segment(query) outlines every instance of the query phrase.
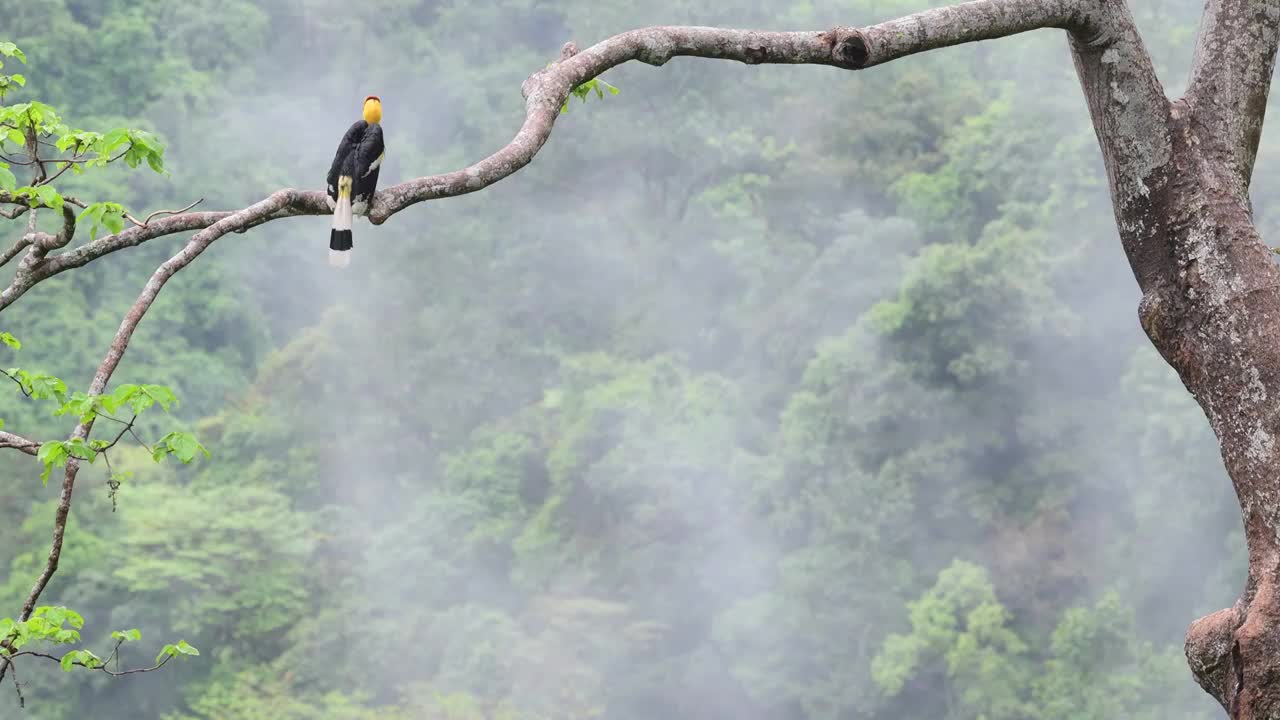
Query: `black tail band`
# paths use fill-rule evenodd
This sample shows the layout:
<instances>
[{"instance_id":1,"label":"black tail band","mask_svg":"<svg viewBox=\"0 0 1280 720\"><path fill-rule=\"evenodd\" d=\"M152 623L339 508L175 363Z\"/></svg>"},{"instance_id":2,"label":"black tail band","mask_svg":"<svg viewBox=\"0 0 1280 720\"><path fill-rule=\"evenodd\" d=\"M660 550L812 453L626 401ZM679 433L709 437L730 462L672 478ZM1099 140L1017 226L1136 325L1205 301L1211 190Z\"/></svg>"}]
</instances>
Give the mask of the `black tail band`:
<instances>
[{"instance_id":1,"label":"black tail band","mask_svg":"<svg viewBox=\"0 0 1280 720\"><path fill-rule=\"evenodd\" d=\"M336 251L347 251L353 249L353 239L351 230L341 230L331 229L330 249Z\"/></svg>"}]
</instances>

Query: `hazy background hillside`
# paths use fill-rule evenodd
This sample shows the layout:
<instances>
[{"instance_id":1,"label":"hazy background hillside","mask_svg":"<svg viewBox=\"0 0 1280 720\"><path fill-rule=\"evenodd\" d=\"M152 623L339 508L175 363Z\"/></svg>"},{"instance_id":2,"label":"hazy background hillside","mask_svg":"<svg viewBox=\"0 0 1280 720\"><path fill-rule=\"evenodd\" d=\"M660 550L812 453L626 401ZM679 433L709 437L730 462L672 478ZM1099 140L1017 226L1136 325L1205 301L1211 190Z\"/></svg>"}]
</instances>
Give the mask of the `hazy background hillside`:
<instances>
[{"instance_id":1,"label":"hazy background hillside","mask_svg":"<svg viewBox=\"0 0 1280 720\"><path fill-rule=\"evenodd\" d=\"M830 720L1207 719L1222 715L1187 671L1180 647L1189 621L1234 601L1246 569L1237 507L1204 417L1146 341L1136 319L1137 290L1119 246L1098 151L1062 34L1048 32L919 56L859 74L818 67L753 67L680 58L659 69L633 63L605 75L621 94L572 106L533 165L482 193L413 207L379 228L357 221L354 266L341 273L327 267L327 219L291 219L223 239L163 291L115 379L170 383L183 401L176 415L214 454L188 468L154 467L141 453L123 460L136 474L113 511L99 467L83 471L62 568L42 601L80 609L99 647L110 629L140 627L147 642L125 662L148 662L150 643L185 636L203 655L153 675L116 681L29 667L26 711L1 687L0 717L189 720L306 718ZM907 0L542 1L322 0L0 0L0 36L28 52L27 90L85 126L126 123L154 129L167 143L169 178L111 172L66 191L148 212L205 197L205 208L239 207L283 186L320 188L337 141L369 93L383 97L388 153L382 184L459 167L502 145L521 122L520 82L572 39L582 46L641 24L691 24L790 29L866 24L936 3ZM24 339L21 361L83 387L146 275L180 245L172 238L127 251L42 285L0 316L0 327ZM3 453L0 469L0 617L17 612L45 551L56 490L41 488L35 461ZM1162 0L1133 4L1168 89L1185 85L1201 2ZM1253 200L1264 231L1277 235L1279 128L1265 133ZM16 393L0 395L5 428L43 438L67 433L70 424L30 408Z\"/></svg>"}]
</instances>

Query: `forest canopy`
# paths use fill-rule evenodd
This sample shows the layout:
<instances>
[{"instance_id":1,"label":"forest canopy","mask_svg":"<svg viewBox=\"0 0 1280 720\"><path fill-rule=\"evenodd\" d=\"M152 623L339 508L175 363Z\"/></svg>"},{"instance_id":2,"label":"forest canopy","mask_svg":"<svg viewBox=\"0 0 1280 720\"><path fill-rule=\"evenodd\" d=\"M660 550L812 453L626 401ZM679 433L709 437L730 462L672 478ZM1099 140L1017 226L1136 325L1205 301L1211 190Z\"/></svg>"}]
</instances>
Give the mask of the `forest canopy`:
<instances>
[{"instance_id":1,"label":"forest canopy","mask_svg":"<svg viewBox=\"0 0 1280 720\"><path fill-rule=\"evenodd\" d=\"M380 227L357 221L358 261L339 274L326 265L327 218L296 218L225 238L167 288L138 330L116 380L168 386L182 402L138 423L147 438L190 432L211 454L205 461L156 465L143 449L121 445L111 462L129 478L117 487L102 466L84 469L60 567L42 601L83 615L85 646L112 647L111 630L137 627L149 642L183 638L202 655L130 679L23 670L27 717L113 720L694 718L1007 720L1219 717L1218 707L1194 685L1181 650L1187 619L1232 603L1246 570L1238 510L1205 417L1143 336L1086 107L1058 34L1039 33L922 56L864 73L675 60L660 70L632 63L604 77L621 92L572 100L536 163L484 193L411 207ZM562 2L451 2L0 0L1 37L25 51L24 80L2 102L44 101L89 127L139 127L164 146L164 174L110 168L60 181L69 193L143 212L203 199L207 208L243 207L279 187L320 188L336 142L368 93L385 103L386 183L462 166L507 141L523 114L520 83L562 48L647 24L828 27L920 10L925 0ZM42 283L0 316L22 349L0 346L0 367L20 364L85 386L141 283L178 246L161 239ZM42 562L57 492L42 485L39 460L0 452L0 617L22 605ZM1166 87L1184 86L1201 2L1166 0L1134 9ZM70 422L12 388L0 398L5 427L36 437L66 437ZM1273 236L1279 183L1260 173L1253 188L1259 227ZM120 660L145 666L152 654L125 644ZM1268 130L1259 157L1280 151Z\"/></svg>"}]
</instances>

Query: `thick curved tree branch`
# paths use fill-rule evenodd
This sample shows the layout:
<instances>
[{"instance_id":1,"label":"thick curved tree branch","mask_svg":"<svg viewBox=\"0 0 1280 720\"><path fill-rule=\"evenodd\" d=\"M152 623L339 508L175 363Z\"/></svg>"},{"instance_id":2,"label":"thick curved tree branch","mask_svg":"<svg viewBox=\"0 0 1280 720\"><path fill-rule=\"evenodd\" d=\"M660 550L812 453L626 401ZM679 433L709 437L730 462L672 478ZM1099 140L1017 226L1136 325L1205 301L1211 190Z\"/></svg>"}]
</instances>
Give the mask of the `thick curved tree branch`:
<instances>
[{"instance_id":1,"label":"thick curved tree branch","mask_svg":"<svg viewBox=\"0 0 1280 720\"><path fill-rule=\"evenodd\" d=\"M1233 190L1242 195L1246 194L1258 147L1280 35L1280 6L1272 0L1209 0L1202 20L1190 82L1186 98L1202 141L1212 143L1220 158L1232 172Z\"/></svg>"},{"instance_id":2,"label":"thick curved tree branch","mask_svg":"<svg viewBox=\"0 0 1280 720\"><path fill-rule=\"evenodd\" d=\"M462 170L408 181L377 192L367 215L372 223L380 224L407 207L423 201L472 193L500 181L528 164L547 141L562 105L575 87L631 59L659 66L678 56L733 60L749 64L816 64L857 70L929 50L1046 28L1066 29L1079 36L1097 36L1101 0L977 0L927 11L865 28L840 27L823 32L772 32L694 27L652 27L621 33L575 54L569 45L559 61L529 77L521 87L526 101L526 118L513 139L497 152ZM247 208L233 212L180 213L106 236L64 254L45 256L34 242L10 285L0 293L1 311L39 282L123 248L181 232L199 230L180 251L158 268L126 315L90 385L89 395L103 394L137 327L167 281L219 238L282 217L331 213L325 193L284 189ZM59 563L79 462L71 458L66 466L55 518L53 539L45 565L25 602L19 619L28 620ZM78 425L71 438L88 439L93 421ZM22 199L0 194L0 201L23 205ZM8 661L0 657L0 680L8 668Z\"/></svg>"},{"instance_id":3,"label":"thick curved tree branch","mask_svg":"<svg viewBox=\"0 0 1280 720\"><path fill-rule=\"evenodd\" d=\"M481 161L457 171L414 179L377 192L367 216L373 224L381 224L403 209L420 202L472 193L498 182L527 165L548 140L562 104L575 87L631 59L659 66L678 56L724 59L751 64L814 64L859 70L919 52L1046 28L1086 30L1093 15L1092 0L977 0L959 5L934 9L864 28L841 27L821 32L774 32L696 27L651 27L619 34L563 59L529 77L521 87L526 100L526 118L511 142ZM70 252L24 263L16 276L0 294L1 311L38 283L118 250L177 233L206 228L234 214L226 211L176 214L90 242ZM271 216L259 218L246 227L282 217L301 215L325 215L331 212L324 193L287 190L293 199ZM0 193L0 202L21 201Z\"/></svg>"}]
</instances>

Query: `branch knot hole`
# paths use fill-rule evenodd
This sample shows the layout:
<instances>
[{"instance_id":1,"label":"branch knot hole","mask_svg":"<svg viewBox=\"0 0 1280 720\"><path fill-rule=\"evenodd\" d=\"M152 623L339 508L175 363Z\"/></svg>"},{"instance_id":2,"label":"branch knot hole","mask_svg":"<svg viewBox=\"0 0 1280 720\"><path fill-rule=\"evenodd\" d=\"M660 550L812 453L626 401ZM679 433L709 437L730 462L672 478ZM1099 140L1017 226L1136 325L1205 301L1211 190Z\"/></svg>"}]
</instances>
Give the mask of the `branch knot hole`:
<instances>
[{"instance_id":1,"label":"branch knot hole","mask_svg":"<svg viewBox=\"0 0 1280 720\"><path fill-rule=\"evenodd\" d=\"M832 59L840 66L852 69L860 69L865 67L870 57L870 49L862 32L855 28L843 27L837 27L823 34L825 40L831 47Z\"/></svg>"}]
</instances>

